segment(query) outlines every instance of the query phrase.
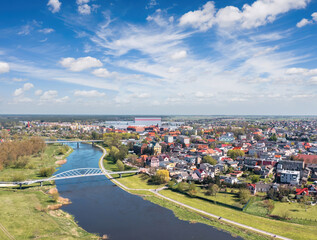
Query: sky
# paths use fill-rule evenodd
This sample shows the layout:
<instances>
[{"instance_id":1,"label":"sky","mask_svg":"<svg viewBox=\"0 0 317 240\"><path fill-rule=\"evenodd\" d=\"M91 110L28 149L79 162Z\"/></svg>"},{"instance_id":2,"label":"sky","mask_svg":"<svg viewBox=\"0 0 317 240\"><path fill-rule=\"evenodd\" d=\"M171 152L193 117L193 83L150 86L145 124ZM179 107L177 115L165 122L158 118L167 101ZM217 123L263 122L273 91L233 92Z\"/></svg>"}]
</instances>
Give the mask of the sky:
<instances>
[{"instance_id":1,"label":"sky","mask_svg":"<svg viewBox=\"0 0 317 240\"><path fill-rule=\"evenodd\" d=\"M189 0L139 0L135 1L121 0L11 0L1 1L0 12L0 114L134 114L159 115L163 114L210 115L317 115L317 0L223 0L211 1Z\"/></svg>"}]
</instances>

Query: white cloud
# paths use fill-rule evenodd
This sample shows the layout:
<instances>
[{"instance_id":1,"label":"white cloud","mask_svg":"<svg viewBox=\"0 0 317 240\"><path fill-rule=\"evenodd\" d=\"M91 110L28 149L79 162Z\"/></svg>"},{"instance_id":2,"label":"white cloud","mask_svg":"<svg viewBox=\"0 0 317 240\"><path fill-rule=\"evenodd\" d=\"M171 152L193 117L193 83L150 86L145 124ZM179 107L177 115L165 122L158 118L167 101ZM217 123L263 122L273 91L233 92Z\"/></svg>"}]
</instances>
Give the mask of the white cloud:
<instances>
[{"instance_id":1,"label":"white cloud","mask_svg":"<svg viewBox=\"0 0 317 240\"><path fill-rule=\"evenodd\" d=\"M285 73L291 75L301 75L308 76L317 75L317 68L315 69L299 68L290 68L286 69Z\"/></svg>"},{"instance_id":2,"label":"white cloud","mask_svg":"<svg viewBox=\"0 0 317 240\"><path fill-rule=\"evenodd\" d=\"M146 9L149 9L154 7L159 4L157 2L156 0L149 0L148 4L146 5Z\"/></svg>"},{"instance_id":3,"label":"white cloud","mask_svg":"<svg viewBox=\"0 0 317 240\"><path fill-rule=\"evenodd\" d=\"M53 13L59 12L60 11L61 3L59 0L49 0L49 3L48 1L47 6L49 6L49 10Z\"/></svg>"},{"instance_id":4,"label":"white cloud","mask_svg":"<svg viewBox=\"0 0 317 240\"><path fill-rule=\"evenodd\" d=\"M249 29L259 27L275 21L276 17L293 9L301 9L306 7L310 0L257 0L250 5L248 4L244 4L241 10L236 7L232 6L227 6L216 11L215 7L214 2L207 2L201 9L194 11L190 11L185 14L180 18L179 22L181 26L189 25L202 31L206 31L212 27L216 24L220 27L233 27L237 25L245 29Z\"/></svg>"},{"instance_id":5,"label":"white cloud","mask_svg":"<svg viewBox=\"0 0 317 240\"><path fill-rule=\"evenodd\" d=\"M22 82L26 81L26 79L20 78L12 78L12 81L17 82Z\"/></svg>"},{"instance_id":6,"label":"white cloud","mask_svg":"<svg viewBox=\"0 0 317 240\"><path fill-rule=\"evenodd\" d=\"M95 69L92 73L96 76L104 78L107 78L111 76L111 73L105 68L98 68L100 69Z\"/></svg>"},{"instance_id":7,"label":"white cloud","mask_svg":"<svg viewBox=\"0 0 317 240\"><path fill-rule=\"evenodd\" d=\"M106 94L102 92L99 92L95 90L86 91L84 90L77 90L74 92L74 96L85 97L102 97L106 96Z\"/></svg>"},{"instance_id":8,"label":"white cloud","mask_svg":"<svg viewBox=\"0 0 317 240\"><path fill-rule=\"evenodd\" d=\"M78 5L85 4L90 2L90 0L76 0L76 2Z\"/></svg>"},{"instance_id":9,"label":"white cloud","mask_svg":"<svg viewBox=\"0 0 317 240\"><path fill-rule=\"evenodd\" d=\"M115 100L115 103L120 104L125 104L130 103L130 100L128 98L120 96L116 96L114 100Z\"/></svg>"},{"instance_id":10,"label":"white cloud","mask_svg":"<svg viewBox=\"0 0 317 240\"><path fill-rule=\"evenodd\" d=\"M10 71L10 67L8 63L6 62L1 62L0 60L0 74L3 73L9 72Z\"/></svg>"},{"instance_id":11,"label":"white cloud","mask_svg":"<svg viewBox=\"0 0 317 240\"><path fill-rule=\"evenodd\" d=\"M209 98L215 96L211 93L204 93L200 91L198 91L194 93L195 97L200 98Z\"/></svg>"},{"instance_id":12,"label":"white cloud","mask_svg":"<svg viewBox=\"0 0 317 240\"><path fill-rule=\"evenodd\" d=\"M28 91L29 90L35 86L31 83L25 83L22 88L19 88L14 91L13 96L20 96L24 94L24 92Z\"/></svg>"},{"instance_id":13,"label":"white cloud","mask_svg":"<svg viewBox=\"0 0 317 240\"><path fill-rule=\"evenodd\" d=\"M19 88L15 90L13 94L13 96L19 96L23 94L24 92L22 88Z\"/></svg>"},{"instance_id":14,"label":"white cloud","mask_svg":"<svg viewBox=\"0 0 317 240\"><path fill-rule=\"evenodd\" d=\"M180 71L180 68L170 67L168 70L169 73L176 73Z\"/></svg>"},{"instance_id":15,"label":"white cloud","mask_svg":"<svg viewBox=\"0 0 317 240\"><path fill-rule=\"evenodd\" d=\"M89 15L91 12L91 7L87 4L82 4L84 5L79 5L78 8L78 12L81 14L85 15Z\"/></svg>"},{"instance_id":16,"label":"white cloud","mask_svg":"<svg viewBox=\"0 0 317 240\"><path fill-rule=\"evenodd\" d=\"M39 89L35 91L35 95L38 96L40 96L43 92L43 91Z\"/></svg>"},{"instance_id":17,"label":"white cloud","mask_svg":"<svg viewBox=\"0 0 317 240\"><path fill-rule=\"evenodd\" d=\"M67 58L62 58L60 62L60 63L63 67L67 68L71 71L78 72L87 69L95 67L101 67L102 65L102 64L98 59L88 56L89 57L84 57L76 59L74 58L69 57Z\"/></svg>"},{"instance_id":18,"label":"white cloud","mask_svg":"<svg viewBox=\"0 0 317 240\"><path fill-rule=\"evenodd\" d=\"M71 99L67 96L63 97L58 99L56 99L56 103L63 103L68 101Z\"/></svg>"},{"instance_id":19,"label":"white cloud","mask_svg":"<svg viewBox=\"0 0 317 240\"><path fill-rule=\"evenodd\" d=\"M171 56L172 59L181 59L186 57L187 55L187 51L183 50L182 50L178 52L176 52L173 54Z\"/></svg>"},{"instance_id":20,"label":"white cloud","mask_svg":"<svg viewBox=\"0 0 317 240\"><path fill-rule=\"evenodd\" d=\"M58 94L59 93L55 90L48 90L50 91L45 91L41 97L40 98L41 101L48 101L55 100L57 98Z\"/></svg>"},{"instance_id":21,"label":"white cloud","mask_svg":"<svg viewBox=\"0 0 317 240\"><path fill-rule=\"evenodd\" d=\"M300 28L309 24L312 24L317 22L317 12L314 12L311 16L313 17L311 18L313 19L309 20L305 18L304 18L299 22L295 25L299 28Z\"/></svg>"},{"instance_id":22,"label":"white cloud","mask_svg":"<svg viewBox=\"0 0 317 240\"><path fill-rule=\"evenodd\" d=\"M54 32L55 30L51 28L46 28L38 30L38 31L42 33L47 34Z\"/></svg>"},{"instance_id":23,"label":"white cloud","mask_svg":"<svg viewBox=\"0 0 317 240\"><path fill-rule=\"evenodd\" d=\"M191 25L195 28L199 28L200 30L204 31L212 27L215 22L215 20L214 16L216 11L215 9L214 2L208 2L200 9L195 11L191 11L185 14L180 18L179 22L181 26L187 25Z\"/></svg>"},{"instance_id":24,"label":"white cloud","mask_svg":"<svg viewBox=\"0 0 317 240\"><path fill-rule=\"evenodd\" d=\"M303 18L303 19L295 25L299 28L300 28L304 26L312 23L312 21L307 20L309 19Z\"/></svg>"},{"instance_id":25,"label":"white cloud","mask_svg":"<svg viewBox=\"0 0 317 240\"><path fill-rule=\"evenodd\" d=\"M312 84L317 84L317 76L310 78L309 82Z\"/></svg>"}]
</instances>

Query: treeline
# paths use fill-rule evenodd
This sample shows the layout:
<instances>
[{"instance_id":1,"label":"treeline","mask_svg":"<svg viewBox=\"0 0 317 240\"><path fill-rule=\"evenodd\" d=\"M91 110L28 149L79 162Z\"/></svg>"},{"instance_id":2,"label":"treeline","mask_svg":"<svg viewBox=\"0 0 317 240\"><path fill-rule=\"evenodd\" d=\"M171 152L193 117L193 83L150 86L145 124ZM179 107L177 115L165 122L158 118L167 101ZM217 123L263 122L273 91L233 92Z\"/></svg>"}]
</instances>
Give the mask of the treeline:
<instances>
[{"instance_id":1,"label":"treeline","mask_svg":"<svg viewBox=\"0 0 317 240\"><path fill-rule=\"evenodd\" d=\"M24 166L27 165L29 158L27 158L27 157L40 152L44 151L44 150L46 146L44 140L39 137L32 137L32 138L25 140L19 140L8 142L4 142L0 144L0 171L4 168L11 167L17 167L19 168Z\"/></svg>"}]
</instances>

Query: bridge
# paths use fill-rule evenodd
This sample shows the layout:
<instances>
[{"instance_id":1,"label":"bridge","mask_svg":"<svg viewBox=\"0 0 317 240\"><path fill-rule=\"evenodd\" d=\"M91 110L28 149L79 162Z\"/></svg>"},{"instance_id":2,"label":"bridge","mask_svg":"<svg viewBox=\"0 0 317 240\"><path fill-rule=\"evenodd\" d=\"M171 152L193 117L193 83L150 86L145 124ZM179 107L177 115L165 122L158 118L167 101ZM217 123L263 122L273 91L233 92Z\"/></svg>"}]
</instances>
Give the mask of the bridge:
<instances>
[{"instance_id":1,"label":"bridge","mask_svg":"<svg viewBox=\"0 0 317 240\"><path fill-rule=\"evenodd\" d=\"M79 143L92 143L93 146L95 144L93 143L104 142L104 140L55 140L57 141L53 140L48 140L44 142L47 144L51 144L58 143L62 144L67 143L77 143L77 148L79 148Z\"/></svg>"},{"instance_id":2,"label":"bridge","mask_svg":"<svg viewBox=\"0 0 317 240\"><path fill-rule=\"evenodd\" d=\"M51 177L44 179L29 180L21 182L0 182L0 184L13 185L20 185L20 189L23 185L28 185L36 183L40 183L42 187L43 182L60 180L67 179L82 177L87 177L105 175L107 174L110 175L118 174L121 179L122 175L122 174L126 174L133 173L137 174L141 171L139 170L119 171L114 172L101 170L100 168L77 168L79 169L74 169L70 170L54 175Z\"/></svg>"}]
</instances>

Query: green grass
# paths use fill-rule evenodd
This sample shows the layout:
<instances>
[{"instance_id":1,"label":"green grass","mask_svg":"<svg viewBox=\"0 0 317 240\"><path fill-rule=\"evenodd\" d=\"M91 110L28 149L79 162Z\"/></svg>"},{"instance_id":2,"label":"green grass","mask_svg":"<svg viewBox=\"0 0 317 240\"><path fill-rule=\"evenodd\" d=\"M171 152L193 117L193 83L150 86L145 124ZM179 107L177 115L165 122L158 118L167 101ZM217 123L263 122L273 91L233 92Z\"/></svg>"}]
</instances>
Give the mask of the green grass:
<instances>
[{"instance_id":1,"label":"green grass","mask_svg":"<svg viewBox=\"0 0 317 240\"><path fill-rule=\"evenodd\" d=\"M48 211L40 210L46 208L49 204L54 204L49 196L33 188L29 188L29 189L17 191L13 189L0 190L0 223L17 239L31 239L35 238L42 239L97 239L97 236L86 232L76 224L72 216L60 210ZM2 237L1 232L0 233L0 239L7 239Z\"/></svg>"},{"instance_id":2,"label":"green grass","mask_svg":"<svg viewBox=\"0 0 317 240\"><path fill-rule=\"evenodd\" d=\"M259 197L254 197L250 202L247 207L246 206L245 212L255 215L262 216L267 216L267 214L269 214L269 209L263 206L263 201L260 200L263 200Z\"/></svg>"},{"instance_id":3,"label":"green grass","mask_svg":"<svg viewBox=\"0 0 317 240\"><path fill-rule=\"evenodd\" d=\"M290 223L261 217L252 215L241 211L221 206L198 199L188 197L188 196L168 190L164 190L160 192L163 195L188 205L210 213L253 227L266 231L279 235L294 239L317 239L317 224L313 226L303 225Z\"/></svg>"},{"instance_id":4,"label":"green grass","mask_svg":"<svg viewBox=\"0 0 317 240\"><path fill-rule=\"evenodd\" d=\"M249 240L261 240L268 239L270 238L248 231L244 230L246 229L241 229L234 226L219 222L218 220L210 219L199 214L191 211L187 209L181 207L166 200L155 197L145 197L144 199L152 202L165 208L172 210L176 217L180 219L185 221L189 221L192 223L201 223L209 225L214 227L218 229L219 230L223 230L229 233L234 236L240 236L244 239Z\"/></svg>"},{"instance_id":5,"label":"green grass","mask_svg":"<svg viewBox=\"0 0 317 240\"><path fill-rule=\"evenodd\" d=\"M55 168L59 166L55 163L58 159L55 158L55 154L61 146L55 145L48 145L45 150L44 153L34 156L31 157L30 161L26 167L22 169L12 168L7 168L1 171L0 174L0 181L13 181L14 176L17 175L22 175L25 180L30 179L38 179L42 178L39 175L39 170L44 167L53 167ZM66 158L71 152L71 151L66 155L64 157L63 155L61 159Z\"/></svg>"},{"instance_id":6,"label":"green grass","mask_svg":"<svg viewBox=\"0 0 317 240\"><path fill-rule=\"evenodd\" d=\"M230 193L220 192L215 195L217 196L209 196L205 195L206 190L200 190L202 191L198 191L197 196L205 198L209 200L210 200L226 204L234 207L243 208L243 205L239 203L239 200L236 194L234 193Z\"/></svg>"},{"instance_id":7,"label":"green grass","mask_svg":"<svg viewBox=\"0 0 317 240\"><path fill-rule=\"evenodd\" d=\"M124 177L116 179L118 181L123 184L129 188L140 189L153 189L160 188L164 186L164 184L158 185L154 185L148 184L149 176L145 174L141 174L135 175L134 173L134 175L126 177Z\"/></svg>"},{"instance_id":8,"label":"green grass","mask_svg":"<svg viewBox=\"0 0 317 240\"><path fill-rule=\"evenodd\" d=\"M291 218L306 219L317 221L317 206L307 206L307 210L306 212L304 207L303 207L298 203L289 203L275 202L274 207L274 209L271 214L273 215L277 215L279 216L282 211L288 210L290 219ZM316 226L317 226L317 222L316 221Z\"/></svg>"}]
</instances>

